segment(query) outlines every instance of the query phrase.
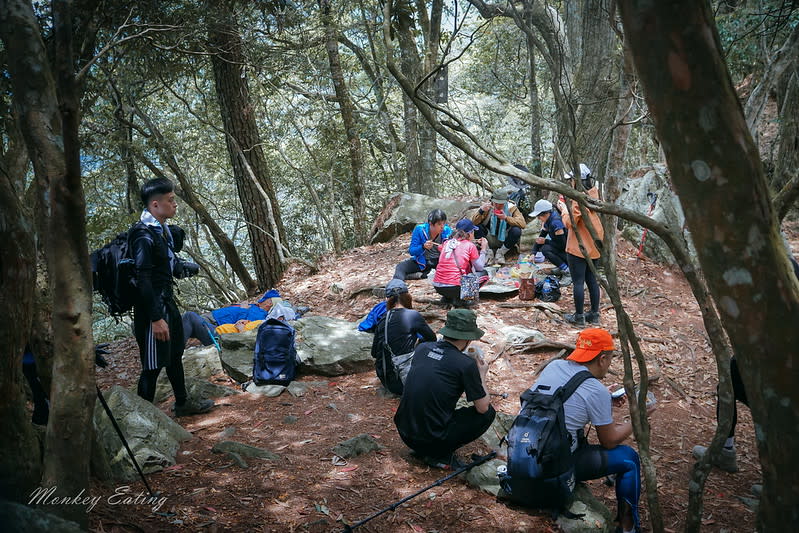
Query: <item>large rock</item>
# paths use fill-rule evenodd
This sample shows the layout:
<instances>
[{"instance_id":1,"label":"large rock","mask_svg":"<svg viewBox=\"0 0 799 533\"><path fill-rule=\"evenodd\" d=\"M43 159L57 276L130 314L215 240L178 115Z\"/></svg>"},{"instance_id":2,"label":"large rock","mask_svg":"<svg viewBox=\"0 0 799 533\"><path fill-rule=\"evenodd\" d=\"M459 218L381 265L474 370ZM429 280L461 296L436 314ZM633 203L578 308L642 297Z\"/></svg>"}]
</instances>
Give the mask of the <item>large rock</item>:
<instances>
[{"instance_id":1,"label":"large rock","mask_svg":"<svg viewBox=\"0 0 799 533\"><path fill-rule=\"evenodd\" d=\"M613 516L608 508L593 496L589 488L584 483L578 483L573 494L574 498L568 510L575 515L584 515L580 518L570 519L560 514L556 522L564 533L609 533L614 530Z\"/></svg>"},{"instance_id":2,"label":"large rock","mask_svg":"<svg viewBox=\"0 0 799 533\"><path fill-rule=\"evenodd\" d=\"M320 316L308 316L295 321L293 325L297 331L296 344L297 353L301 361L298 371L308 374L319 374L333 376L369 371L373 368L373 360L371 354L372 334L357 331L357 324L342 319ZM243 383L251 378L254 351L257 331L222 335L220 360L225 372L238 382Z\"/></svg>"},{"instance_id":3,"label":"large rock","mask_svg":"<svg viewBox=\"0 0 799 533\"><path fill-rule=\"evenodd\" d=\"M371 356L372 334L358 331L356 323L334 318L319 316L301 318L294 324L297 331L296 349L302 363L298 369L305 374L318 374L333 376L369 371L373 369L373 360Z\"/></svg>"},{"instance_id":4,"label":"large rock","mask_svg":"<svg viewBox=\"0 0 799 533\"><path fill-rule=\"evenodd\" d=\"M447 199L441 199L419 194L405 193L391 199L373 227L371 233L371 244L382 242L387 242L398 235L412 231L417 224L425 222L430 211L434 209L442 209L447 215L449 221L456 221L468 209L477 204ZM388 215L385 219L383 215Z\"/></svg>"},{"instance_id":5,"label":"large rock","mask_svg":"<svg viewBox=\"0 0 799 533\"><path fill-rule=\"evenodd\" d=\"M466 482L471 485L484 491L494 496L498 494L500 489L499 480L496 473L497 469L500 465L506 465L506 462L498 459L492 459L492 460L472 468L466 473Z\"/></svg>"},{"instance_id":6,"label":"large rock","mask_svg":"<svg viewBox=\"0 0 799 533\"><path fill-rule=\"evenodd\" d=\"M677 229L683 228L685 219L679 199L672 190L665 165L656 164L648 169L642 177L629 179L625 183L622 193L617 202L622 207L650 216L653 220ZM675 261L671 252L662 240L651 232L647 232L643 252L645 256L656 261L673 265ZM621 235L637 247L640 243L643 235L643 228L633 223L620 219L623 225ZM650 200L647 193L653 193L658 196L654 208L650 215ZM690 237L686 230L684 234L689 244L690 253L695 257Z\"/></svg>"},{"instance_id":7,"label":"large rock","mask_svg":"<svg viewBox=\"0 0 799 533\"><path fill-rule=\"evenodd\" d=\"M218 351L214 345L202 347L190 348L184 351L182 361L184 369L184 375L187 377L192 377L200 379L206 379L223 371Z\"/></svg>"},{"instance_id":8,"label":"large rock","mask_svg":"<svg viewBox=\"0 0 799 533\"><path fill-rule=\"evenodd\" d=\"M200 379L193 377L186 376L185 380L187 392L190 398L217 398L240 394L240 392L231 388L215 384L210 382L205 379ZM156 388L155 401L156 404L161 403L174 393L165 371L162 371L158 379Z\"/></svg>"},{"instance_id":9,"label":"large rock","mask_svg":"<svg viewBox=\"0 0 799 533\"><path fill-rule=\"evenodd\" d=\"M60 518L43 510L29 507L21 504L8 501L0 500L0 522L4 531L64 533L80 533L84 531L77 523Z\"/></svg>"},{"instance_id":10,"label":"large rock","mask_svg":"<svg viewBox=\"0 0 799 533\"><path fill-rule=\"evenodd\" d=\"M541 341L545 339L545 336L537 330L518 326L507 326L500 329L505 338L505 342L509 345L514 344L518 344Z\"/></svg>"},{"instance_id":11,"label":"large rock","mask_svg":"<svg viewBox=\"0 0 799 533\"><path fill-rule=\"evenodd\" d=\"M115 386L108 392L103 394L143 473L159 472L166 466L175 465L175 458L180 442L191 439L192 435L152 404L120 386ZM106 454L113 478L119 480L130 480L138 478L138 473L108 416L98 399L95 406L93 421L98 444L96 448L98 452Z\"/></svg>"}]
</instances>

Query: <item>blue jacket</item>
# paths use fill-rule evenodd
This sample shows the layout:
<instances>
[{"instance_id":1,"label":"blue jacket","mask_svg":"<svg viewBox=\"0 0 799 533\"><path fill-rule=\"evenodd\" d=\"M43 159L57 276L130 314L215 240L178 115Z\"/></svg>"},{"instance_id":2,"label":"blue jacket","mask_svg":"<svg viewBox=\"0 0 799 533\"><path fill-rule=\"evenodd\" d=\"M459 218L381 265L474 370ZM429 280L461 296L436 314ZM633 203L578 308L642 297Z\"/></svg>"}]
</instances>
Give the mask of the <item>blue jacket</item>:
<instances>
[{"instance_id":1,"label":"blue jacket","mask_svg":"<svg viewBox=\"0 0 799 533\"><path fill-rule=\"evenodd\" d=\"M424 270L426 263L424 244L430 237L430 227L429 223L423 223L416 226L413 231L409 248L409 252L420 266L420 270ZM441 242L449 238L452 233L451 227L445 224L441 234Z\"/></svg>"}]
</instances>

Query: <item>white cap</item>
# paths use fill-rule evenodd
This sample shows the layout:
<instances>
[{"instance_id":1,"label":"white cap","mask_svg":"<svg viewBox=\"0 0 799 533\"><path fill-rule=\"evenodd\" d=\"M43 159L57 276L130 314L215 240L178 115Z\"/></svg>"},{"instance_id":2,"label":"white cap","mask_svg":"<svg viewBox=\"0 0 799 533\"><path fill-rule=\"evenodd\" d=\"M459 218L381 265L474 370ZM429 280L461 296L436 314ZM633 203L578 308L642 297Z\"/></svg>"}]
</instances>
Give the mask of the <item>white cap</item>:
<instances>
[{"instance_id":1,"label":"white cap","mask_svg":"<svg viewBox=\"0 0 799 533\"><path fill-rule=\"evenodd\" d=\"M581 179L586 179L591 173L591 169L586 165L580 162L579 166L581 175ZM564 179L568 180L573 178L572 172L567 172L569 173L564 174Z\"/></svg>"},{"instance_id":2,"label":"white cap","mask_svg":"<svg viewBox=\"0 0 799 533\"><path fill-rule=\"evenodd\" d=\"M542 199L535 202L534 209L530 216L535 217L542 213L548 211L552 211L553 207L552 203L544 199Z\"/></svg>"}]
</instances>

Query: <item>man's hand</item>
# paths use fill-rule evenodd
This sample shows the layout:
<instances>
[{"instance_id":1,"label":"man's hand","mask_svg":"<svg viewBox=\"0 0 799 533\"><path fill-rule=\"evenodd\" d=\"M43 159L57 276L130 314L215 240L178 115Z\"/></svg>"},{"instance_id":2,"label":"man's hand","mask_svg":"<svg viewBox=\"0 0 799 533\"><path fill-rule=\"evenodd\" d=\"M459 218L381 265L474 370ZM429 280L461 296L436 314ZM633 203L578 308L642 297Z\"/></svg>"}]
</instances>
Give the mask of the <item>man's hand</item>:
<instances>
[{"instance_id":1,"label":"man's hand","mask_svg":"<svg viewBox=\"0 0 799 533\"><path fill-rule=\"evenodd\" d=\"M484 202L480 207L480 210L484 213L489 212L493 207L492 203L488 202Z\"/></svg>"},{"instance_id":2,"label":"man's hand","mask_svg":"<svg viewBox=\"0 0 799 533\"><path fill-rule=\"evenodd\" d=\"M156 340L164 342L170 339L169 329L167 324L164 319L160 319L160 320L152 322L152 329L153 335Z\"/></svg>"},{"instance_id":3,"label":"man's hand","mask_svg":"<svg viewBox=\"0 0 799 533\"><path fill-rule=\"evenodd\" d=\"M489 248L488 242L486 238L482 237L476 241L480 244L479 245L481 251L487 251Z\"/></svg>"},{"instance_id":4,"label":"man's hand","mask_svg":"<svg viewBox=\"0 0 799 533\"><path fill-rule=\"evenodd\" d=\"M545 243L546 239L542 237L537 237L535 241L537 245L538 244L541 245Z\"/></svg>"},{"instance_id":5,"label":"man's hand","mask_svg":"<svg viewBox=\"0 0 799 533\"><path fill-rule=\"evenodd\" d=\"M507 216L504 211L500 212L501 213L496 214L496 217L501 220L506 220L507 218Z\"/></svg>"},{"instance_id":6,"label":"man's hand","mask_svg":"<svg viewBox=\"0 0 799 533\"><path fill-rule=\"evenodd\" d=\"M434 247L436 243L435 242L431 240L427 240L423 245L423 248L427 250L429 250Z\"/></svg>"}]
</instances>

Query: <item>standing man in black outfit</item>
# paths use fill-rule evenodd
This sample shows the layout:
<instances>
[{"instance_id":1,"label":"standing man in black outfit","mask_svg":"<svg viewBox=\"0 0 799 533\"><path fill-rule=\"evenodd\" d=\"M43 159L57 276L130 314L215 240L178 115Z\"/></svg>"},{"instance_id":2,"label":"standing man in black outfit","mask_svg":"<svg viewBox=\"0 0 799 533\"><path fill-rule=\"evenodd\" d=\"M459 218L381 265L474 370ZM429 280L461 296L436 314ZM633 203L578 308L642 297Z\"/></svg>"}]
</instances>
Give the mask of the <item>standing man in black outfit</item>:
<instances>
[{"instance_id":1,"label":"standing man in black outfit","mask_svg":"<svg viewBox=\"0 0 799 533\"><path fill-rule=\"evenodd\" d=\"M494 420L496 413L490 402L486 382L487 364L479 358L473 358L463 353L472 340L480 339L485 332L478 328L474 311L466 309L455 309L448 312L446 324L439 332L443 337L441 341L422 343L415 351L411 368L406 380L404 392L394 420L401 438L426 463L437 468L454 469L462 465L454 451L477 438L485 432ZM473 402L473 406L456 409L456 404L465 391L467 400Z\"/></svg>"},{"instance_id":2,"label":"standing man in black outfit","mask_svg":"<svg viewBox=\"0 0 799 533\"><path fill-rule=\"evenodd\" d=\"M142 365L142 371L138 384L138 395L152 403L154 399L157 379L161 369L165 368L175 396L175 416L185 416L207 412L214 406L211 400L189 399L186 389L182 358L184 343L182 319L173 297L173 272L179 260L175 254L175 241L166 221L177 213L177 204L172 182L164 178L148 180L141 188L141 197L144 207L140 220L131 230L129 238L132 255L136 265L137 296L134 308L134 332L139 348Z\"/></svg>"}]
</instances>

